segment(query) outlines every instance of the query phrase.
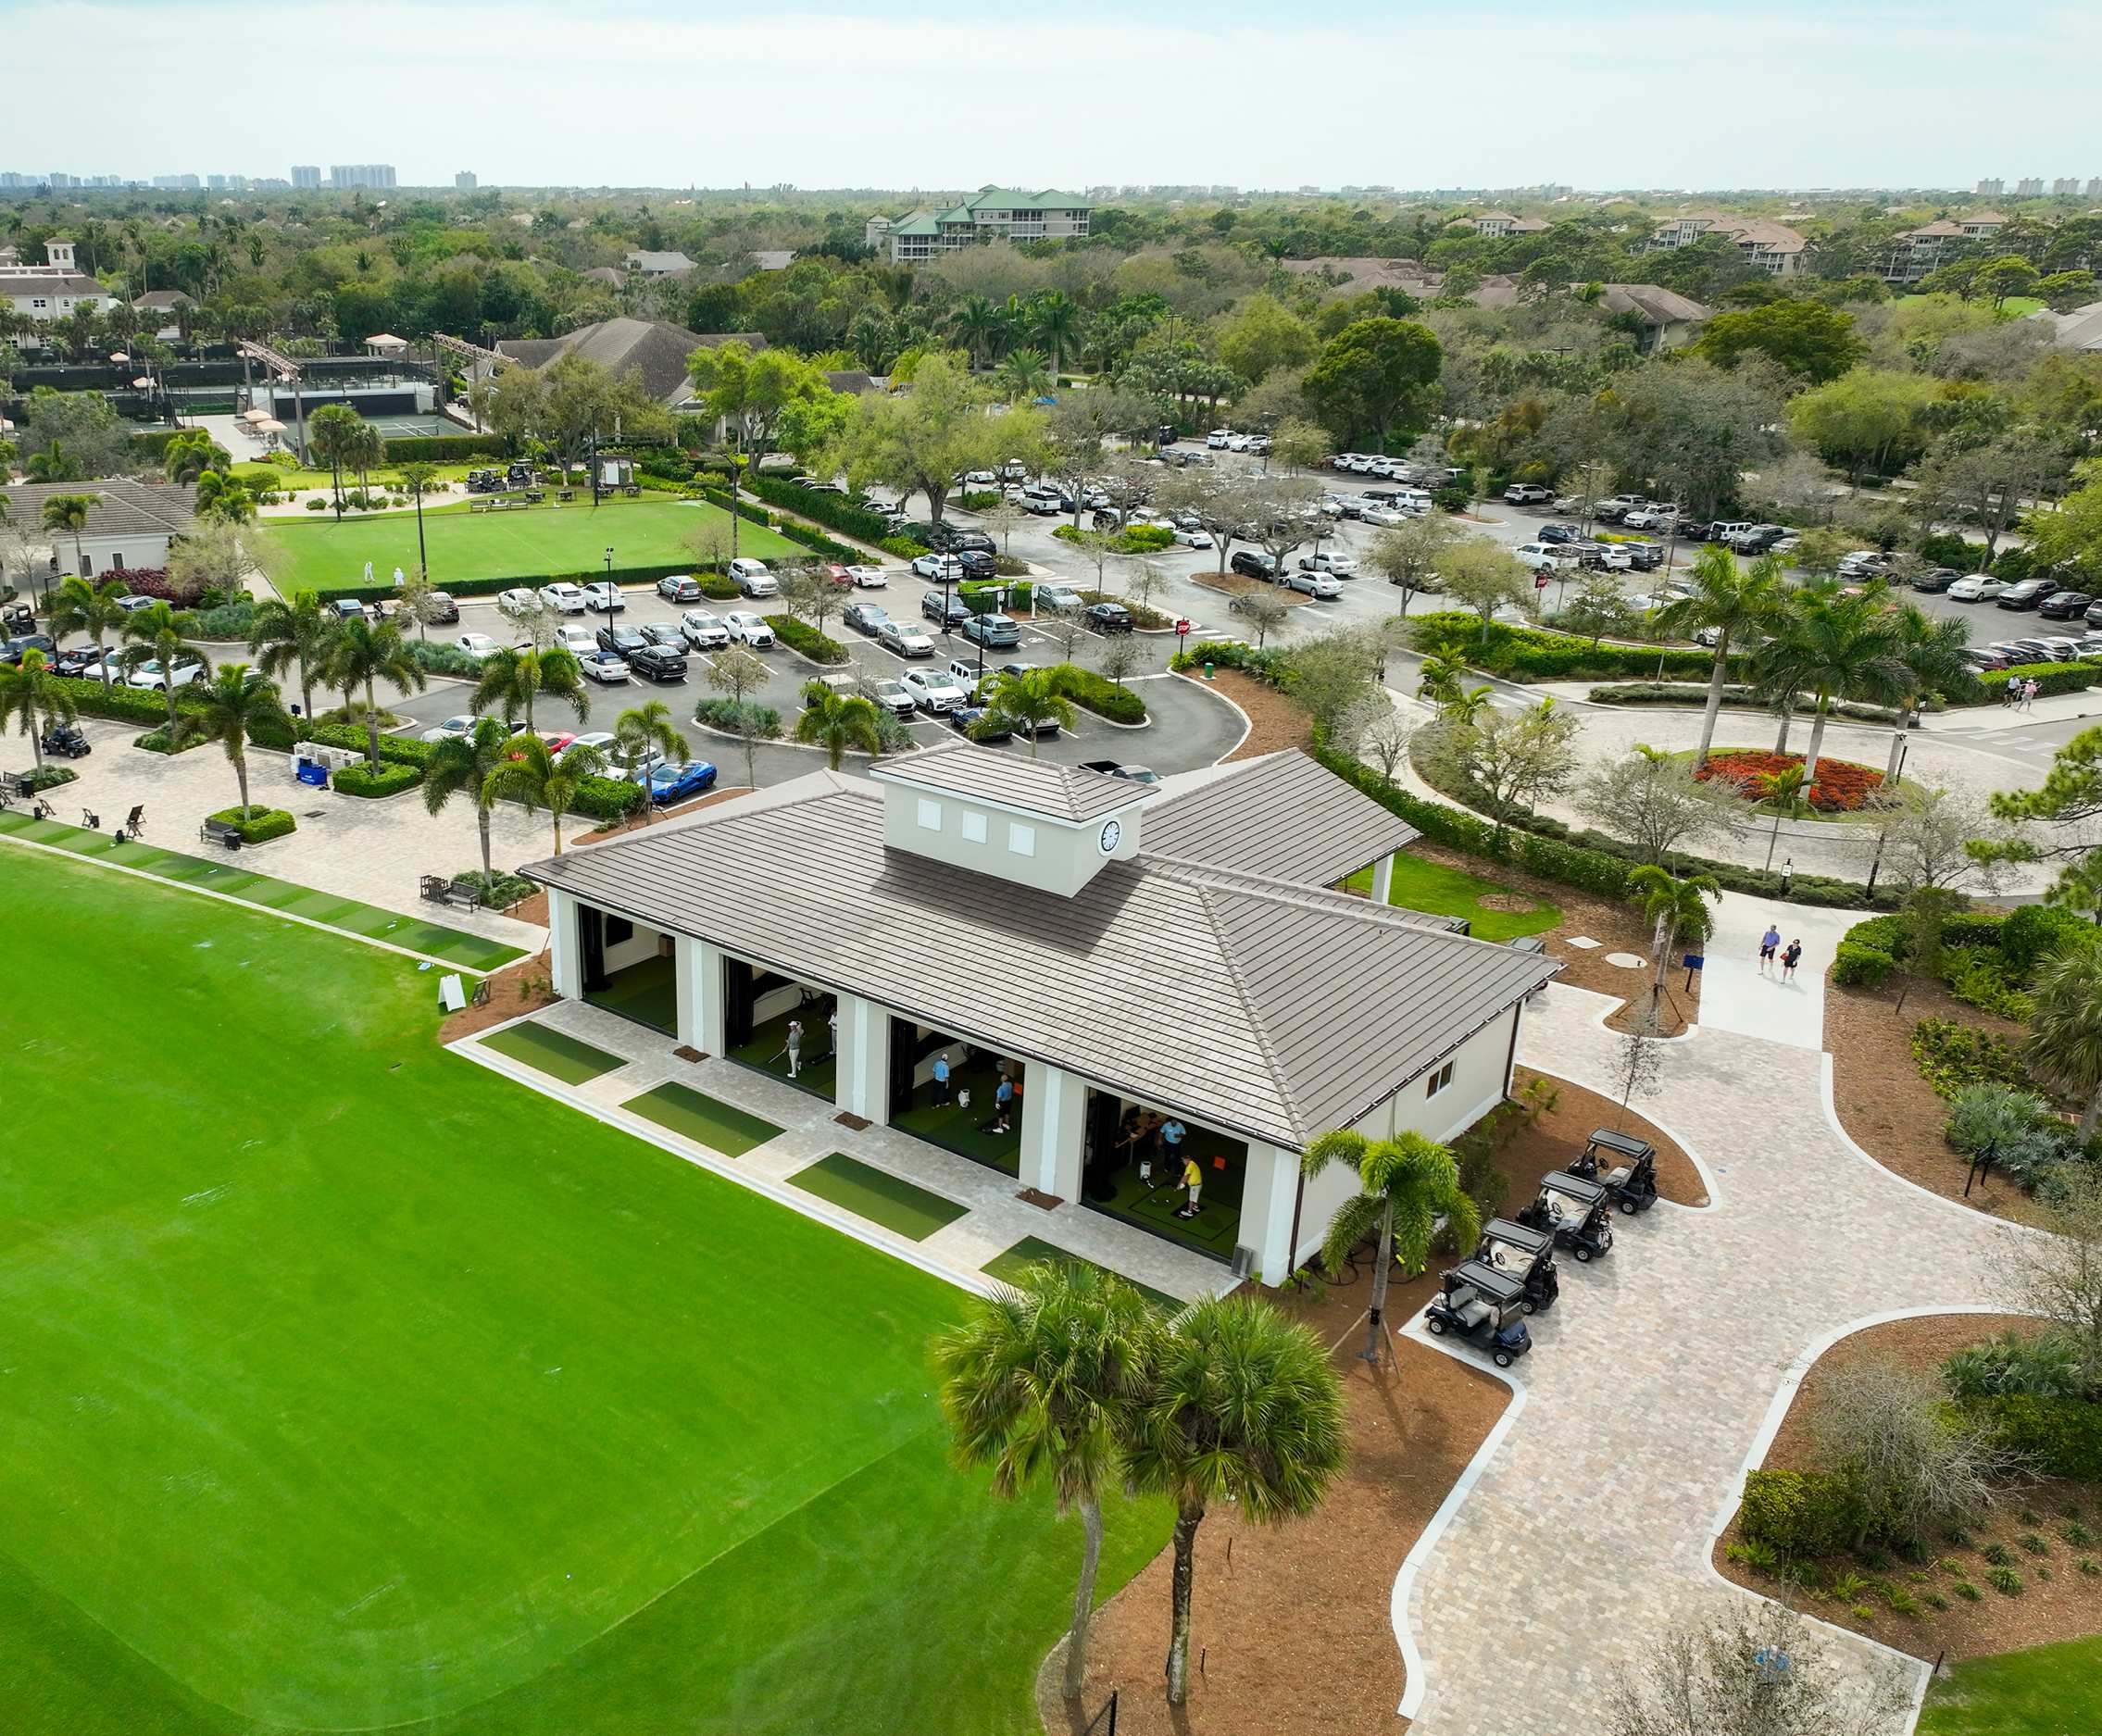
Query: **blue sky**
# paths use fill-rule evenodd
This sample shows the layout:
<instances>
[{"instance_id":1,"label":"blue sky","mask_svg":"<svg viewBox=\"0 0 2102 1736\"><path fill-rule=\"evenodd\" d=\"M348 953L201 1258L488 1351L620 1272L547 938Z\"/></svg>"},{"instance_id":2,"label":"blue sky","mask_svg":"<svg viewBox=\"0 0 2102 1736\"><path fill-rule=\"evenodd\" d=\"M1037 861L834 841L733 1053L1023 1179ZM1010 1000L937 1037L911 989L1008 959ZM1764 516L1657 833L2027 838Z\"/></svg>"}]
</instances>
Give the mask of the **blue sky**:
<instances>
[{"instance_id":1,"label":"blue sky","mask_svg":"<svg viewBox=\"0 0 2102 1736\"><path fill-rule=\"evenodd\" d=\"M2102 8L1805 4L1670 6L1637 0L1573 6L1497 0L1480 8L1350 0L1289 7L1270 0L1064 0L1029 8L953 0L779 0L735 6L625 0L587 7L479 0L293 8L231 0L0 0L8 73L0 112L0 169L132 175L185 171L283 174L291 162L394 161L406 183L448 182L457 168L508 184L1081 185L1135 182L1437 186L1531 184L1686 188L1970 184L1982 175L2102 175L2102 131L2093 123L2092 69L2102 62ZM103 101L79 77L35 74L94 63L109 74Z\"/></svg>"}]
</instances>

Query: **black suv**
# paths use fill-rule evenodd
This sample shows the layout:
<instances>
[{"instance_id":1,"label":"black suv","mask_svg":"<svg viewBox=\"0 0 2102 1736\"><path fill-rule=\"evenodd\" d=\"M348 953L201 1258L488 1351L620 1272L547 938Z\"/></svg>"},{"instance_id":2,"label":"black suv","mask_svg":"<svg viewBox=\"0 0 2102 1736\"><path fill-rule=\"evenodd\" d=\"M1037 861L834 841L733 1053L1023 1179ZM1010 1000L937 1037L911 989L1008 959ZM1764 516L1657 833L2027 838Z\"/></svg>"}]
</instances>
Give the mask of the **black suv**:
<instances>
[{"instance_id":1,"label":"black suv","mask_svg":"<svg viewBox=\"0 0 2102 1736\"><path fill-rule=\"evenodd\" d=\"M682 681L688 674L688 662L686 656L665 644L644 642L632 651L624 654L633 675L657 681Z\"/></svg>"},{"instance_id":2,"label":"black suv","mask_svg":"<svg viewBox=\"0 0 2102 1736\"><path fill-rule=\"evenodd\" d=\"M997 547L992 538L984 532L953 526L944 521L912 526L906 533L938 553L981 552L990 557Z\"/></svg>"},{"instance_id":3,"label":"black suv","mask_svg":"<svg viewBox=\"0 0 2102 1736\"><path fill-rule=\"evenodd\" d=\"M449 593L443 591L433 590L428 593L424 619L430 625L457 624L460 618L457 602Z\"/></svg>"},{"instance_id":4,"label":"black suv","mask_svg":"<svg viewBox=\"0 0 2102 1736\"><path fill-rule=\"evenodd\" d=\"M970 618L972 612L958 596L951 593L945 597L942 590L929 590L923 593L920 607L923 617L938 625L945 625L952 628Z\"/></svg>"},{"instance_id":5,"label":"black suv","mask_svg":"<svg viewBox=\"0 0 2102 1736\"><path fill-rule=\"evenodd\" d=\"M1274 557L1264 552L1245 549L1232 554L1229 567L1232 572L1274 582L1279 578L1278 565Z\"/></svg>"},{"instance_id":6,"label":"black suv","mask_svg":"<svg viewBox=\"0 0 2102 1736\"><path fill-rule=\"evenodd\" d=\"M1645 572L1657 570L1662 568L1666 552L1662 544L1645 542L1632 542L1620 545L1629 556L1632 569Z\"/></svg>"},{"instance_id":7,"label":"black suv","mask_svg":"<svg viewBox=\"0 0 2102 1736\"><path fill-rule=\"evenodd\" d=\"M1946 593L1960 575L1952 568L1942 567L1923 570L1911 580L1910 586L1916 592L1929 593Z\"/></svg>"},{"instance_id":8,"label":"black suv","mask_svg":"<svg viewBox=\"0 0 2102 1736\"><path fill-rule=\"evenodd\" d=\"M1086 625L1103 635L1132 632L1135 629L1135 621L1127 608L1116 603L1098 603L1088 607L1083 618Z\"/></svg>"}]
</instances>

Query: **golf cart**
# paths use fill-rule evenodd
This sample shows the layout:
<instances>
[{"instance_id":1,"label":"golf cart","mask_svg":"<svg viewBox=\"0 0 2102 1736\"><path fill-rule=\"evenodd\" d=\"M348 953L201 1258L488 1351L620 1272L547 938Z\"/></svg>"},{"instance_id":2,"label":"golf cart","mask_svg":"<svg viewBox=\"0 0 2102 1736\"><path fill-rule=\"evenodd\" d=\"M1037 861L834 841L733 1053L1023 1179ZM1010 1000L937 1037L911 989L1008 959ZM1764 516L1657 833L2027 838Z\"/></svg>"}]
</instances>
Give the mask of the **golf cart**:
<instances>
[{"instance_id":1,"label":"golf cart","mask_svg":"<svg viewBox=\"0 0 2102 1736\"><path fill-rule=\"evenodd\" d=\"M1425 1324L1432 1335L1443 1336L1449 1332L1462 1337L1490 1355L1498 1368L1506 1368L1532 1348L1530 1335L1521 1317L1523 1285L1517 1280L1478 1259L1469 1259L1444 1274L1442 1294L1427 1304Z\"/></svg>"},{"instance_id":2,"label":"golf cart","mask_svg":"<svg viewBox=\"0 0 2102 1736\"><path fill-rule=\"evenodd\" d=\"M1624 1216L1646 1211L1655 1204L1658 1191L1655 1177L1655 1147L1648 1143L1627 1134L1602 1129L1595 1130L1583 1152L1569 1167L1569 1174L1600 1182ZM1601 1174L1601 1158L1614 1162L1614 1167Z\"/></svg>"},{"instance_id":3,"label":"golf cart","mask_svg":"<svg viewBox=\"0 0 2102 1736\"><path fill-rule=\"evenodd\" d=\"M42 734L41 744L44 753L69 758L79 758L91 754L92 747L81 731L75 724L58 721L48 726Z\"/></svg>"},{"instance_id":4,"label":"golf cart","mask_svg":"<svg viewBox=\"0 0 2102 1736\"><path fill-rule=\"evenodd\" d=\"M1543 1176L1540 1191L1534 1202L1517 1214L1517 1222L1528 1228L1552 1233L1557 1245L1570 1248L1580 1264L1608 1254L1613 1243L1613 1231L1609 1221L1610 1203L1605 1187L1597 1181L1558 1171L1549 1171Z\"/></svg>"},{"instance_id":5,"label":"golf cart","mask_svg":"<svg viewBox=\"0 0 2102 1736\"><path fill-rule=\"evenodd\" d=\"M1535 1230L1501 1218L1491 1220L1484 1228L1474 1258L1520 1281L1523 1291L1521 1305L1527 1315L1552 1308L1558 1295L1558 1276L1553 1258L1554 1238L1550 1232Z\"/></svg>"}]
</instances>

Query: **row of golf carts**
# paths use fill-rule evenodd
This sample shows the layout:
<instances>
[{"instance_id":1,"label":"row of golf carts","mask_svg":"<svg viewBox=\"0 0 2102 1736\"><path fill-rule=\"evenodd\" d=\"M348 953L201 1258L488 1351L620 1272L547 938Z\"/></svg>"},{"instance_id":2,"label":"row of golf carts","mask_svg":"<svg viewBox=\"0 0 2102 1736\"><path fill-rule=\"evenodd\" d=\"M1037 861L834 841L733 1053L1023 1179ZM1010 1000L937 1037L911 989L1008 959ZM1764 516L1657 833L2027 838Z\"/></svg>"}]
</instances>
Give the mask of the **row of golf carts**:
<instances>
[{"instance_id":1,"label":"row of golf carts","mask_svg":"<svg viewBox=\"0 0 2102 1736\"><path fill-rule=\"evenodd\" d=\"M1580 1264L1606 1255L1613 1246L1612 1212L1632 1215L1648 1210L1658 1198L1654 1146L1631 1135L1602 1129L1594 1131L1583 1151L1565 1170L1545 1172L1537 1196L1512 1219L1494 1218L1485 1226L1474 1254L1443 1275L1441 1293L1427 1304L1425 1325L1432 1335L1461 1337L1506 1368L1533 1346L1523 1317L1552 1307L1559 1293L1555 1251L1567 1248Z\"/></svg>"}]
</instances>

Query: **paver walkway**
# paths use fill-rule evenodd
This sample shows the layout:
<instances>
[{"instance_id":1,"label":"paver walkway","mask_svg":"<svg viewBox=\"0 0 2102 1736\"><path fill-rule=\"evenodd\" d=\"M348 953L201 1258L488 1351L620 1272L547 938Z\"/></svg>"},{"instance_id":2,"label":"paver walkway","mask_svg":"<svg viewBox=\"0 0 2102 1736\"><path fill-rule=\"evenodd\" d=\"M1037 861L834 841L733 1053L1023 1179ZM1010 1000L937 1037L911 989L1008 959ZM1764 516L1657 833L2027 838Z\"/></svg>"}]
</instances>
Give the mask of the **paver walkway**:
<instances>
[{"instance_id":1,"label":"paver walkway","mask_svg":"<svg viewBox=\"0 0 2102 1736\"><path fill-rule=\"evenodd\" d=\"M1711 1543L1741 1485L1740 1471L1786 1368L1818 1336L1882 1311L2001 1302L1986 1261L1998 1238L2011 1231L1906 1184L1854 1151L1824 1115L1822 1053L1710 1028L1705 1019L1695 1037L1666 1045L1661 1093L1641 1107L1708 1167L1714 1205L1698 1211L1661 1204L1644 1218L1617 1219L1617 1246L1604 1262L1566 1265L1559 1305L1531 1323L1537 1348L1513 1370L1526 1399L1445 1530L1420 1558L1401 1612L1416 1649L1404 1706L1415 1736L1558 1736L1596 1728L1603 1689L1619 1668L1638 1667L1660 1627L1709 1603L1744 1595L1711 1572ZM1524 1064L1606 1091L1620 1039L1595 1022L1611 1003L1582 990L1552 985L1526 1018L1519 1056ZM1866 1661L1869 1643L1839 1635L1834 1645Z\"/></svg>"}]
</instances>

